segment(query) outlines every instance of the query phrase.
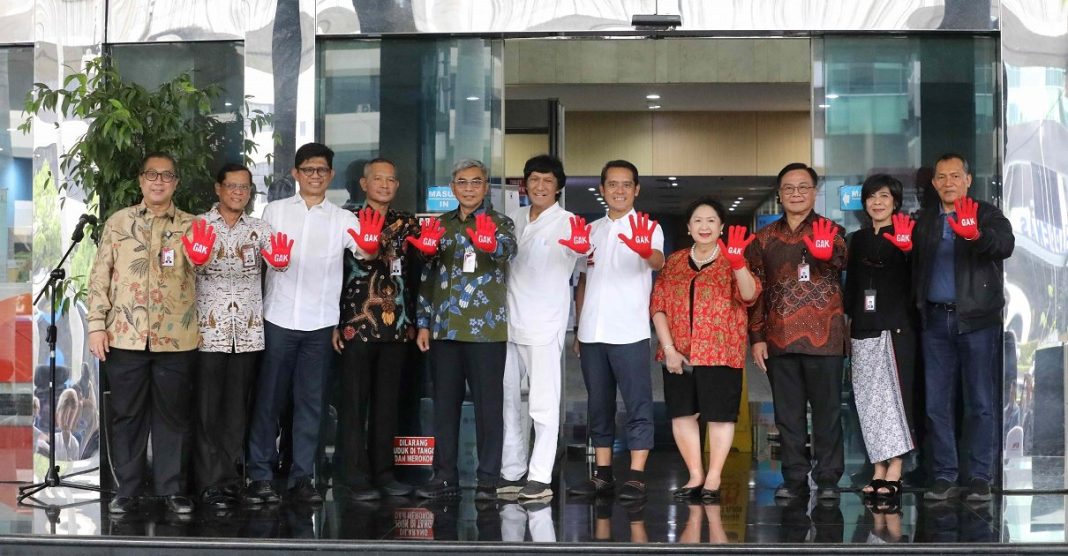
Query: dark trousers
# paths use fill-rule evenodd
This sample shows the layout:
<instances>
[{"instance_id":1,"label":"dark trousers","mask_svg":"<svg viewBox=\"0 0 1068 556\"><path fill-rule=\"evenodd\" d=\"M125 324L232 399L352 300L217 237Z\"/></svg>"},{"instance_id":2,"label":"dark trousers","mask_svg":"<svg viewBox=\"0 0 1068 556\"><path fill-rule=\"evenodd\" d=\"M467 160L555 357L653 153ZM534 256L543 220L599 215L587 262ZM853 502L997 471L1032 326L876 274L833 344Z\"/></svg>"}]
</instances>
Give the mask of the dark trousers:
<instances>
[{"instance_id":1,"label":"dark trousers","mask_svg":"<svg viewBox=\"0 0 1068 556\"><path fill-rule=\"evenodd\" d=\"M338 408L338 433L344 480L350 487L363 488L372 483L383 486L393 480L393 442L398 426L398 407L401 381L409 344L398 342L367 342L354 340L346 343L341 357L340 384L341 401Z\"/></svg>"},{"instance_id":2,"label":"dark trousers","mask_svg":"<svg viewBox=\"0 0 1068 556\"><path fill-rule=\"evenodd\" d=\"M273 463L277 458L276 442L279 434L279 420L288 402L292 400L292 464L287 483L291 487L299 480L312 477L319 440L320 420L323 408L323 381L332 358L331 337L333 326L311 331L290 330L265 321L266 348L255 388L255 400L249 436L249 478L254 481L273 479Z\"/></svg>"},{"instance_id":3,"label":"dark trousers","mask_svg":"<svg viewBox=\"0 0 1068 556\"><path fill-rule=\"evenodd\" d=\"M812 405L812 457L817 461L812 470L813 479L820 487L834 487L842 476L844 469L844 460L841 413L842 358L837 356L824 356L793 354L784 354L767 358L768 377L772 390L776 425L780 435L782 473L787 486L806 485L811 465L805 446L807 438L807 406Z\"/></svg>"},{"instance_id":4,"label":"dark trousers","mask_svg":"<svg viewBox=\"0 0 1068 556\"><path fill-rule=\"evenodd\" d=\"M190 366L191 352L152 352L111 348L104 366L110 385L111 434L110 451L111 464L118 486L116 495L122 497L139 496L144 478L150 432L152 445L152 480L154 494L160 496L186 494L186 478L192 433L191 414L192 384Z\"/></svg>"},{"instance_id":5,"label":"dark trousers","mask_svg":"<svg viewBox=\"0 0 1068 556\"><path fill-rule=\"evenodd\" d=\"M648 339L629 344L580 343L580 359L582 372L588 396L589 435L594 447L611 447L615 438L616 393L617 388L622 396L627 413L627 445L629 450L651 450L654 444L653 410L649 343Z\"/></svg>"},{"instance_id":6,"label":"dark trousers","mask_svg":"<svg viewBox=\"0 0 1068 556\"><path fill-rule=\"evenodd\" d=\"M194 469L197 491L201 492L210 487L222 487L234 484L243 486L242 478L237 469L237 463L243 461L250 391L256 365L260 351L247 353L199 352L196 373L195 403L196 437L193 453Z\"/></svg>"},{"instance_id":7,"label":"dark trousers","mask_svg":"<svg viewBox=\"0 0 1068 556\"><path fill-rule=\"evenodd\" d=\"M466 342L443 340L432 342L430 350L433 374L435 445L433 465L435 478L454 482L458 480L457 462L461 413L465 392L465 383L470 386L475 415L476 443L478 459L477 477L479 481L496 482L500 474L503 439L503 376L506 357L506 342Z\"/></svg>"},{"instance_id":8,"label":"dark trousers","mask_svg":"<svg viewBox=\"0 0 1068 556\"><path fill-rule=\"evenodd\" d=\"M958 480L957 426L956 409L958 387L962 387L964 407L964 421L971 429L968 460L969 477L991 481L996 442L995 431L995 383L998 374L997 359L1002 328L995 326L963 334L957 332L957 313L940 306L931 306L928 310L926 324L921 337L925 367L926 412L931 461L934 479Z\"/></svg>"}]
</instances>

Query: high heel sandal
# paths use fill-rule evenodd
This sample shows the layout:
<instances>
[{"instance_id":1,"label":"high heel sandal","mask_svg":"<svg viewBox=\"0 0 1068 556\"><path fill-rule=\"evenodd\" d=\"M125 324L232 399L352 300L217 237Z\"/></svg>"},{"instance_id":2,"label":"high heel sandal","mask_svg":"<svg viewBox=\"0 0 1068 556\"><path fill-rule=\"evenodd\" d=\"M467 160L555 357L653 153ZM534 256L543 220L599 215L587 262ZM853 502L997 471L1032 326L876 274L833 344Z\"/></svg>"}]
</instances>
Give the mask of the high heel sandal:
<instances>
[{"instance_id":1,"label":"high heel sandal","mask_svg":"<svg viewBox=\"0 0 1068 556\"><path fill-rule=\"evenodd\" d=\"M880 479L874 479L865 485L873 490L867 491L861 490L862 496L868 498L872 498L877 496L879 488L884 488L887 481Z\"/></svg>"},{"instance_id":2,"label":"high heel sandal","mask_svg":"<svg viewBox=\"0 0 1068 556\"><path fill-rule=\"evenodd\" d=\"M880 485L875 489L874 493L877 498L884 499L894 499L900 497L903 490L902 480L890 481L882 480ZM886 489L890 492L879 492L880 487Z\"/></svg>"}]
</instances>

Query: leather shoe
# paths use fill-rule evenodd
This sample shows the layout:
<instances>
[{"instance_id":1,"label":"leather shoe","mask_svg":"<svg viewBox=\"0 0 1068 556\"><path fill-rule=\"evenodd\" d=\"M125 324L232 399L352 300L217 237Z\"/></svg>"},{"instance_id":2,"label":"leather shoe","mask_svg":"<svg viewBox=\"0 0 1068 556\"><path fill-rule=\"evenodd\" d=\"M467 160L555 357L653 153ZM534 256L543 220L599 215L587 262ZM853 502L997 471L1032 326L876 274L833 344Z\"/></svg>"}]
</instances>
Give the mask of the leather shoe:
<instances>
[{"instance_id":1,"label":"leather shoe","mask_svg":"<svg viewBox=\"0 0 1068 556\"><path fill-rule=\"evenodd\" d=\"M395 480L393 480L380 487L382 493L388 496L408 496L415 490L411 485Z\"/></svg>"},{"instance_id":2,"label":"leather shoe","mask_svg":"<svg viewBox=\"0 0 1068 556\"><path fill-rule=\"evenodd\" d=\"M442 480L435 480L417 489L415 493L417 497L428 499L433 499L457 497L460 495L459 487L454 482Z\"/></svg>"},{"instance_id":3,"label":"leather shoe","mask_svg":"<svg viewBox=\"0 0 1068 556\"><path fill-rule=\"evenodd\" d=\"M381 499L382 496L379 490L371 487L365 487L361 488L356 488L350 489L348 499L354 501L373 501Z\"/></svg>"},{"instance_id":4,"label":"leather shoe","mask_svg":"<svg viewBox=\"0 0 1068 556\"><path fill-rule=\"evenodd\" d=\"M119 496L112 499L108 505L108 512L111 514L123 514L135 511L138 507L138 499L134 497Z\"/></svg>"},{"instance_id":5,"label":"leather shoe","mask_svg":"<svg viewBox=\"0 0 1068 556\"><path fill-rule=\"evenodd\" d=\"M288 491L288 496L291 500L302 503L313 504L321 504L323 500L322 494L315 488L310 478L305 477L298 480Z\"/></svg>"},{"instance_id":6,"label":"leather shoe","mask_svg":"<svg viewBox=\"0 0 1068 556\"><path fill-rule=\"evenodd\" d=\"M188 514L193 512L194 508L193 502L188 497L181 495L170 495L165 497L165 506L168 512L179 514Z\"/></svg>"},{"instance_id":7,"label":"leather shoe","mask_svg":"<svg viewBox=\"0 0 1068 556\"><path fill-rule=\"evenodd\" d=\"M280 500L279 496L272 486L270 481L263 480L254 481L245 489L243 499L245 503L250 505L271 504L277 504Z\"/></svg>"},{"instance_id":8,"label":"leather shoe","mask_svg":"<svg viewBox=\"0 0 1068 556\"><path fill-rule=\"evenodd\" d=\"M598 496L607 495L613 492L615 487L614 481L607 481L594 476L581 483L570 488L568 492L573 495L582 496Z\"/></svg>"},{"instance_id":9,"label":"leather shoe","mask_svg":"<svg viewBox=\"0 0 1068 556\"><path fill-rule=\"evenodd\" d=\"M210 487L205 489L201 496L201 502L202 506L215 510L224 510L234 507L234 499L222 489L217 487Z\"/></svg>"}]
</instances>

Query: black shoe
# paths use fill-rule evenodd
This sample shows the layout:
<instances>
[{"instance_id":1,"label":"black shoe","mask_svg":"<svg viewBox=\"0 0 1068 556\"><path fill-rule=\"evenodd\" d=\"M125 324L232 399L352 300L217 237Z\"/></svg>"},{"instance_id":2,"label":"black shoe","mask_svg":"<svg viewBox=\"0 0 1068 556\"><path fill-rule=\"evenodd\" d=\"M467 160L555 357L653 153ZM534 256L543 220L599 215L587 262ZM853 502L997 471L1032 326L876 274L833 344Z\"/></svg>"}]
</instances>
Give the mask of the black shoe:
<instances>
[{"instance_id":1,"label":"black shoe","mask_svg":"<svg viewBox=\"0 0 1068 556\"><path fill-rule=\"evenodd\" d=\"M221 488L217 487L209 487L202 492L201 497L201 506L213 510L226 510L235 506L234 499Z\"/></svg>"},{"instance_id":2,"label":"black shoe","mask_svg":"<svg viewBox=\"0 0 1068 556\"><path fill-rule=\"evenodd\" d=\"M475 501L495 501L497 498L498 490L497 485L493 483L483 482L480 481L476 488L474 498Z\"/></svg>"},{"instance_id":3,"label":"black shoe","mask_svg":"<svg viewBox=\"0 0 1068 556\"><path fill-rule=\"evenodd\" d=\"M513 480L501 479L498 483L496 491L497 494L516 494L520 492L527 482L522 476L519 480Z\"/></svg>"},{"instance_id":4,"label":"black shoe","mask_svg":"<svg viewBox=\"0 0 1068 556\"><path fill-rule=\"evenodd\" d=\"M137 510L139 505L137 497L132 497L118 496L111 500L108 505L108 513L113 514L124 514L133 512Z\"/></svg>"},{"instance_id":5,"label":"black shoe","mask_svg":"<svg viewBox=\"0 0 1068 556\"><path fill-rule=\"evenodd\" d=\"M967 482L967 491L965 495L965 501L988 501L992 499L990 483L982 479L974 478Z\"/></svg>"},{"instance_id":6,"label":"black shoe","mask_svg":"<svg viewBox=\"0 0 1068 556\"><path fill-rule=\"evenodd\" d=\"M924 500L945 500L959 497L960 489L955 483L947 479L937 479L924 494Z\"/></svg>"},{"instance_id":7,"label":"black shoe","mask_svg":"<svg viewBox=\"0 0 1068 556\"><path fill-rule=\"evenodd\" d=\"M434 480L415 490L415 495L420 498L429 499L436 499L458 497L460 494L459 486L453 481L439 480Z\"/></svg>"},{"instance_id":8,"label":"black shoe","mask_svg":"<svg viewBox=\"0 0 1068 556\"><path fill-rule=\"evenodd\" d=\"M719 504L721 501L721 489L706 489L702 488L700 491L700 499L703 504Z\"/></svg>"},{"instance_id":9,"label":"black shoe","mask_svg":"<svg viewBox=\"0 0 1068 556\"><path fill-rule=\"evenodd\" d=\"M521 500L534 500L552 497L553 493L552 488L547 484L532 480L527 482L526 484L519 492L517 497Z\"/></svg>"},{"instance_id":10,"label":"black shoe","mask_svg":"<svg viewBox=\"0 0 1068 556\"><path fill-rule=\"evenodd\" d=\"M804 484L792 485L784 484L777 488L774 494L775 498L789 499L807 497L810 492L808 486Z\"/></svg>"},{"instance_id":11,"label":"black shoe","mask_svg":"<svg viewBox=\"0 0 1068 556\"><path fill-rule=\"evenodd\" d=\"M164 498L165 506L168 512L176 514L188 514L193 512L194 508L193 502L188 497L181 495L169 495Z\"/></svg>"},{"instance_id":12,"label":"black shoe","mask_svg":"<svg viewBox=\"0 0 1068 556\"><path fill-rule=\"evenodd\" d=\"M264 480L254 481L248 485L245 490L242 499L244 503L249 505L272 504L276 504L280 501L280 497L272 486L270 481Z\"/></svg>"},{"instance_id":13,"label":"black shoe","mask_svg":"<svg viewBox=\"0 0 1068 556\"><path fill-rule=\"evenodd\" d=\"M646 484L642 481L635 479L624 482L620 488L617 497L621 500L644 500L646 497Z\"/></svg>"},{"instance_id":14,"label":"black shoe","mask_svg":"<svg viewBox=\"0 0 1068 556\"><path fill-rule=\"evenodd\" d=\"M370 487L358 487L350 489L348 497L349 501L374 501L382 499L382 494L378 489Z\"/></svg>"},{"instance_id":15,"label":"black shoe","mask_svg":"<svg viewBox=\"0 0 1068 556\"><path fill-rule=\"evenodd\" d=\"M572 487L567 491L571 494L581 496L599 496L611 494L614 490L615 486L615 481L606 481L595 476L579 484Z\"/></svg>"},{"instance_id":16,"label":"black shoe","mask_svg":"<svg viewBox=\"0 0 1068 556\"><path fill-rule=\"evenodd\" d=\"M322 494L315 488L310 478L306 477L298 480L293 486L288 489L288 498L292 501L300 503L317 505L323 502Z\"/></svg>"},{"instance_id":17,"label":"black shoe","mask_svg":"<svg viewBox=\"0 0 1068 556\"><path fill-rule=\"evenodd\" d=\"M391 480L391 481L379 487L383 494L387 496L407 496L411 495L415 488L410 485L396 480Z\"/></svg>"},{"instance_id":18,"label":"black shoe","mask_svg":"<svg viewBox=\"0 0 1068 556\"><path fill-rule=\"evenodd\" d=\"M830 486L824 486L818 488L817 493L817 498L821 500L837 500L841 497L836 487Z\"/></svg>"},{"instance_id":19,"label":"black shoe","mask_svg":"<svg viewBox=\"0 0 1068 556\"><path fill-rule=\"evenodd\" d=\"M675 489L672 493L672 497L677 500L689 500L699 498L703 489L699 484L698 486L690 487L685 486Z\"/></svg>"}]
</instances>

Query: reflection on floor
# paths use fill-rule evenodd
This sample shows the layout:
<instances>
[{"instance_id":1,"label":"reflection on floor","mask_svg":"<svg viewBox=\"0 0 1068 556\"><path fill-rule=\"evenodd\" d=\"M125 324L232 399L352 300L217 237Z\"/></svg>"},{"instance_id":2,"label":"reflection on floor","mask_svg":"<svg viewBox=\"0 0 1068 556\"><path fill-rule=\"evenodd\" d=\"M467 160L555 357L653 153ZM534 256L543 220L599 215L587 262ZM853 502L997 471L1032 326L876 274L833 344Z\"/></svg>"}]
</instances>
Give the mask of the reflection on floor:
<instances>
[{"instance_id":1,"label":"reflection on floor","mask_svg":"<svg viewBox=\"0 0 1068 556\"><path fill-rule=\"evenodd\" d=\"M159 507L121 520L102 514L99 502L55 512L56 522L43 510L15 508L14 489L4 490L6 512L0 515L0 534L247 538L404 540L409 539L533 542L728 543L864 543L1063 542L1065 538L1065 496L1001 496L986 504L967 504L957 501L934 504L922 502L922 493L910 492L903 497L901 512L882 513L866 508L859 494L844 487L841 500L833 503L804 499L786 503L773 498L773 489L781 479L772 461L752 465L750 454L732 453L725 473L721 505L674 502L670 491L685 481L685 472L676 453L663 451L652 454L648 471L649 497L645 503L629 504L609 499L590 500L558 495L547 503L521 504L509 499L486 504L473 502L470 491L452 503L427 503L403 497L377 502L348 503L342 490L330 490L326 504L318 508L287 505L271 508L220 513L199 512L188 518L166 515ZM40 501L58 504L89 498L89 494L57 488ZM585 475L585 463L566 463L563 477L575 482ZM558 494L566 485L553 485Z\"/></svg>"}]
</instances>

